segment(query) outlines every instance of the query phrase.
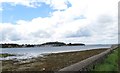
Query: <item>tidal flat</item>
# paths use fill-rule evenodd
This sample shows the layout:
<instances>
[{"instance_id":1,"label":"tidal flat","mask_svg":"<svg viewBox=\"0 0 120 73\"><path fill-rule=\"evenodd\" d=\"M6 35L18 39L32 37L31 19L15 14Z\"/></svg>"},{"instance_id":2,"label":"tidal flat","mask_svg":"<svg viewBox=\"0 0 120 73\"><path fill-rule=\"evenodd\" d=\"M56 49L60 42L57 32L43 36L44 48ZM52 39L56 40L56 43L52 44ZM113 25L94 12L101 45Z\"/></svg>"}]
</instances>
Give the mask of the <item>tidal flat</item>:
<instances>
[{"instance_id":1,"label":"tidal flat","mask_svg":"<svg viewBox=\"0 0 120 73\"><path fill-rule=\"evenodd\" d=\"M78 62L83 60L92 56L100 53L110 48L105 48L103 49L95 49L89 50L79 51L69 52L59 53L55 53L47 54L42 57L33 58L29 59L17 60L16 59L10 60L2 60L2 71L57 71L63 68Z\"/></svg>"}]
</instances>

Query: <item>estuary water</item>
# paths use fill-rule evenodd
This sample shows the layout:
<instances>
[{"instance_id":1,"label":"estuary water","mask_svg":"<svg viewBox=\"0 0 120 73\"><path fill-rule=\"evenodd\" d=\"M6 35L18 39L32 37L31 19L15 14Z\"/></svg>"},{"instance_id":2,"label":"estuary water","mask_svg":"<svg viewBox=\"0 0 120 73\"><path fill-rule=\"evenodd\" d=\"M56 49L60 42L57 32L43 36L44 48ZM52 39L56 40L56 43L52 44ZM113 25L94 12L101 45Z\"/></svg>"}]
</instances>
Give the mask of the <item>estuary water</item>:
<instances>
[{"instance_id":1,"label":"estuary water","mask_svg":"<svg viewBox=\"0 0 120 73\"><path fill-rule=\"evenodd\" d=\"M79 51L87 50L94 49L98 49L102 48L102 49L106 48L110 48L112 46L110 45L87 45L85 46L67 46L53 47L38 47L26 48L0 48L1 49L2 49L2 52L0 52L1 53L17 54L17 56L11 56L3 58L0 58L0 60L4 60L17 59L27 59L35 57L42 56L45 54L56 53L66 52Z\"/></svg>"}]
</instances>

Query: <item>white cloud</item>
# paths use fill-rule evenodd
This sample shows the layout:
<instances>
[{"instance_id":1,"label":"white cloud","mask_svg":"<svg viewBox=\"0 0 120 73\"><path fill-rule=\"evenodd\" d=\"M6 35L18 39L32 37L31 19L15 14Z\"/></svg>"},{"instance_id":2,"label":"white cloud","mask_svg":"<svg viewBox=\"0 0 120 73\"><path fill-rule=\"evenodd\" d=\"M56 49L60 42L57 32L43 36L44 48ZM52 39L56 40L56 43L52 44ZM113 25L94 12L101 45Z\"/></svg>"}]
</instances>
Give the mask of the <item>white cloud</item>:
<instances>
[{"instance_id":1,"label":"white cloud","mask_svg":"<svg viewBox=\"0 0 120 73\"><path fill-rule=\"evenodd\" d=\"M118 0L99 0L101 1L95 0L58 0L60 1L54 0L34 0L34 1L45 2L45 3L50 5L52 8L58 10L56 11L52 12L50 17L43 18L39 17L38 18L34 18L30 21L20 20L15 24L5 23L1 23L0 26L1 26L0 31L3 31L1 33L5 36L3 40L2 38L1 40L6 42L29 43L40 43L48 41L54 41L73 42L94 43L117 43L117 39L118 39L117 35L118 31L117 26L118 28L117 19L117 13L118 15L117 6ZM34 3L33 4L33 0L23 0L25 1L19 0L1 0L1 2L12 2L15 4L20 4L32 7L35 7L41 5L38 3ZM71 7L67 7L67 3L69 2L72 6ZM65 10L61 11L59 11L63 9ZM12 31L11 32L11 33L8 32ZM6 30L8 30L9 28L9 31Z\"/></svg>"},{"instance_id":2,"label":"white cloud","mask_svg":"<svg viewBox=\"0 0 120 73\"><path fill-rule=\"evenodd\" d=\"M67 7L68 1L66 0L51 0L51 4L50 4L53 9L61 10L69 8Z\"/></svg>"}]
</instances>

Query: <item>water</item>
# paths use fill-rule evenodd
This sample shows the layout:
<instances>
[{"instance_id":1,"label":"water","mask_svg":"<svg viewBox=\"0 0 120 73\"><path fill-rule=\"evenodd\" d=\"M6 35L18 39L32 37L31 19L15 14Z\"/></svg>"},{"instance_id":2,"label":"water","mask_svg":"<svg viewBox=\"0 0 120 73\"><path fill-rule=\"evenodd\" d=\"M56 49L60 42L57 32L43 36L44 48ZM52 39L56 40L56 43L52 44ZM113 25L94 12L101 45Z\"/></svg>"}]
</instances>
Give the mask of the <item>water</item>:
<instances>
[{"instance_id":1,"label":"water","mask_svg":"<svg viewBox=\"0 0 120 73\"><path fill-rule=\"evenodd\" d=\"M77 51L88 50L92 49L105 48L109 48L112 46L108 45L88 45L84 46L68 46L54 47L41 47L27 48L6 48L2 49L2 53L17 54L20 56L11 56L4 58L0 58L0 60L4 60L15 59L26 59L34 57L41 56L44 54L55 53L68 52Z\"/></svg>"}]
</instances>

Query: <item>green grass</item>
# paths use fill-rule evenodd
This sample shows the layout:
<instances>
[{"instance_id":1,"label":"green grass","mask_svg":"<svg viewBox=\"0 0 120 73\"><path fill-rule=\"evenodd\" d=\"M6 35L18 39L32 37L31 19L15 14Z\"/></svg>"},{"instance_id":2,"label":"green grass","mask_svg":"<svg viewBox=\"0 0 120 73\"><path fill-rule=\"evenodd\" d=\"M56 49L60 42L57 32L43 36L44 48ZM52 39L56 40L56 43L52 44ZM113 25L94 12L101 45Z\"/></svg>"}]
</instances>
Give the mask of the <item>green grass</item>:
<instances>
[{"instance_id":1,"label":"green grass","mask_svg":"<svg viewBox=\"0 0 120 73\"><path fill-rule=\"evenodd\" d=\"M114 52L113 52L109 55L107 57L101 64L97 64L94 70L92 71L118 71L118 47L115 51L114 49Z\"/></svg>"},{"instance_id":2,"label":"green grass","mask_svg":"<svg viewBox=\"0 0 120 73\"><path fill-rule=\"evenodd\" d=\"M13 56L17 56L13 54L3 53L5 54L0 54L0 57L4 57Z\"/></svg>"}]
</instances>

